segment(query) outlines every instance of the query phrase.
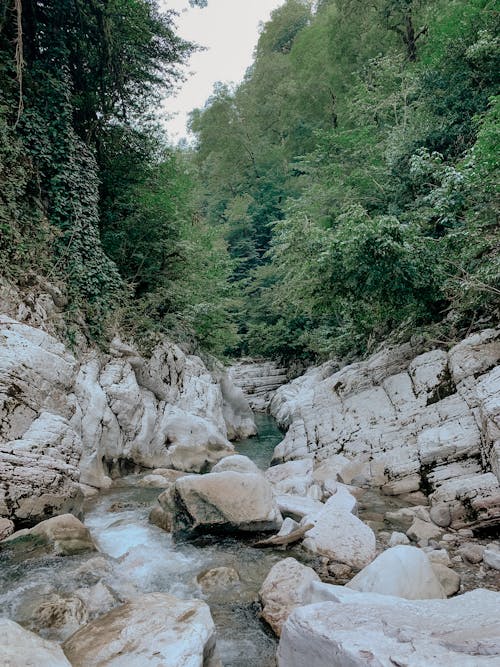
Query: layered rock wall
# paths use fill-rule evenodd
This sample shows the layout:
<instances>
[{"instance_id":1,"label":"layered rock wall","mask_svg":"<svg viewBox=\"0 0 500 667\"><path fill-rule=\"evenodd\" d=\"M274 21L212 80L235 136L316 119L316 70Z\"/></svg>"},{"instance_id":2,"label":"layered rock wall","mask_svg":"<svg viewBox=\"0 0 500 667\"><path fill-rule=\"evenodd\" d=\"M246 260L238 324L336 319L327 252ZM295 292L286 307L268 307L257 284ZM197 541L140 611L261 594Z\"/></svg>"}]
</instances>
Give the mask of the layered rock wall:
<instances>
[{"instance_id":1,"label":"layered rock wall","mask_svg":"<svg viewBox=\"0 0 500 667\"><path fill-rule=\"evenodd\" d=\"M282 427L289 429L275 452L275 462L306 458L314 459L316 467L328 461L343 482L382 487L385 493L397 495L422 490L430 495L434 520L444 526L461 527L467 525L490 528L500 522L500 330L487 330L471 336L448 351L437 349L416 356L409 345L385 350L365 361L347 366L338 371L331 362L310 370L305 375L278 389L270 408Z\"/></svg>"},{"instance_id":2,"label":"layered rock wall","mask_svg":"<svg viewBox=\"0 0 500 667\"><path fill-rule=\"evenodd\" d=\"M235 364L228 369L228 374L235 385L241 388L252 409L259 412L266 412L278 388L288 381L287 369L272 361L257 361L249 359L250 360L243 360Z\"/></svg>"},{"instance_id":3,"label":"layered rock wall","mask_svg":"<svg viewBox=\"0 0 500 667\"><path fill-rule=\"evenodd\" d=\"M78 510L82 500L81 483L106 489L112 477L132 467L170 467L191 472L204 471L233 450L230 440L256 433L252 413L241 392L221 370L212 375L198 357L187 354L166 339L156 347L150 359L144 358L132 347L115 338L108 353L87 348L75 355L48 331L47 312L57 312L57 306L53 303L37 314L27 308L21 311L26 322L20 322L7 315L0 315L0 515L28 525L54 514ZM41 301L51 303L48 293ZM5 306L5 310L13 314L14 308Z\"/></svg>"}]
</instances>

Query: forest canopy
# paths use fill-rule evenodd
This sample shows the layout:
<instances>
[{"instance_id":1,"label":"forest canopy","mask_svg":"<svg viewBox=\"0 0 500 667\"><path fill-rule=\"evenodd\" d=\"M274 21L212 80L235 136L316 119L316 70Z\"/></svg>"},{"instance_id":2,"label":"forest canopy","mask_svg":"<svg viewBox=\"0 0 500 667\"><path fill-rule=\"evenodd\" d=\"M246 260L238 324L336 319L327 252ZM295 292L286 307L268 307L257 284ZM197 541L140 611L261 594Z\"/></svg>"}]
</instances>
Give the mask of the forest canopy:
<instances>
[{"instance_id":1,"label":"forest canopy","mask_svg":"<svg viewBox=\"0 0 500 667\"><path fill-rule=\"evenodd\" d=\"M145 345L159 333L221 356L259 355L309 361L333 356L352 357L366 354L387 337L404 339L416 334L449 341L468 331L498 323L500 296L499 226L498 221L499 11L493 0L318 0L286 0L262 28L252 64L240 85L217 84L207 104L190 115L195 146L171 147L158 114L159 102L181 83L189 57L197 47L177 35L175 11L161 9L155 0L0 0L0 259L3 277L24 286L42 280L59 282L67 293L66 317L69 329L83 326L88 336L103 342L118 328Z\"/></svg>"}]
</instances>

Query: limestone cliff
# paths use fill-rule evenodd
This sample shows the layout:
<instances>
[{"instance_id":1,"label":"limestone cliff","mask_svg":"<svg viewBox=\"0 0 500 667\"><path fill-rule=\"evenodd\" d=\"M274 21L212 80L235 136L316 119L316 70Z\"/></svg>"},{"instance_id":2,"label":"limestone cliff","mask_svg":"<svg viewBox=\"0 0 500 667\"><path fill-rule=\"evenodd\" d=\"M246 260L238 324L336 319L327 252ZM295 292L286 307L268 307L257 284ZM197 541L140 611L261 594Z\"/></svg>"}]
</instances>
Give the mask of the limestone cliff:
<instances>
[{"instance_id":1,"label":"limestone cliff","mask_svg":"<svg viewBox=\"0 0 500 667\"><path fill-rule=\"evenodd\" d=\"M234 449L229 440L255 433L252 413L241 392L220 369L212 375L199 357L186 354L169 340L162 340L147 360L134 347L115 337L107 353L83 344L74 354L55 335L62 327L58 306L50 292L43 292L24 302L18 293L3 286L0 320L0 515L14 519L19 524L30 524L52 515L69 511L78 512L82 498L81 483L101 488L109 486L114 475L134 467L170 467L193 472L204 471Z\"/></svg>"},{"instance_id":2,"label":"limestone cliff","mask_svg":"<svg viewBox=\"0 0 500 667\"><path fill-rule=\"evenodd\" d=\"M275 453L276 462L312 457L316 466L330 466L342 481L381 487L385 493L397 495L420 490L430 494L433 520L443 526L461 527L467 525L488 528L500 523L500 330L489 329L473 335L448 350L436 349L417 355L409 345L384 350L364 361L341 368L330 362L310 370L304 375L279 389L271 404L271 411L288 432Z\"/></svg>"}]
</instances>

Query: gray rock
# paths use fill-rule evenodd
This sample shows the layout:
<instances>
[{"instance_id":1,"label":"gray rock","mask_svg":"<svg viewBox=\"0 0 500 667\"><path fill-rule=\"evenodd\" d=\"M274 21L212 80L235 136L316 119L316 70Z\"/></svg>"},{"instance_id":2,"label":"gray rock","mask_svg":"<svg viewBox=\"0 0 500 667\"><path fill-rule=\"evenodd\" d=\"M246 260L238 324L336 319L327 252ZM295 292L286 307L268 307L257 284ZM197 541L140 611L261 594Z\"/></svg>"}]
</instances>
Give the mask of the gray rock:
<instances>
[{"instance_id":1,"label":"gray rock","mask_svg":"<svg viewBox=\"0 0 500 667\"><path fill-rule=\"evenodd\" d=\"M459 553L465 561L474 564L480 563L483 559L483 554L485 549L482 545L475 543L463 543L459 549Z\"/></svg>"},{"instance_id":2,"label":"gray rock","mask_svg":"<svg viewBox=\"0 0 500 667\"><path fill-rule=\"evenodd\" d=\"M449 597L457 593L460 589L461 583L461 579L460 575L450 568L438 562L431 562L432 568L447 597Z\"/></svg>"}]
</instances>

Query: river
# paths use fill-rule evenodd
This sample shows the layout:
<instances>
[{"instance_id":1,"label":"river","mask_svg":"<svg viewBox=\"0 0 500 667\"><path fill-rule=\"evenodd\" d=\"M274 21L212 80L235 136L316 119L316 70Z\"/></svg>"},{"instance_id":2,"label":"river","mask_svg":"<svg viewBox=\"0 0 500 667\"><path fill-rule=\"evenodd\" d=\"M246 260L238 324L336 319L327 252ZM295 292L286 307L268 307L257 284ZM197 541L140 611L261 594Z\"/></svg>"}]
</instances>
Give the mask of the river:
<instances>
[{"instance_id":1,"label":"river","mask_svg":"<svg viewBox=\"0 0 500 667\"><path fill-rule=\"evenodd\" d=\"M51 639L61 639L54 628L44 628L37 609L53 595L69 596L78 588L102 580L116 596L123 599L132 594L156 591L167 592L181 598L197 598L205 600L209 605L217 628L219 653L225 667L270 667L275 665L276 639L271 631L258 617L258 592L268 572L277 561L291 554L285 552L257 549L251 546L255 538L243 540L238 538L205 536L194 539L174 539L172 535L149 523L148 514L161 490L137 487L138 475L119 480L122 485L101 494L87 506L84 522L91 532L102 553L111 558L112 571L101 572L94 554L66 557L47 556L43 548L32 545L22 551L6 548L0 554L0 613ZM259 435L236 444L237 451L249 457L262 469L268 468L275 446L283 437L272 417L258 413L256 417ZM232 567L239 573L240 581L234 585L203 592L197 582L197 576L214 567Z\"/></svg>"}]
</instances>

